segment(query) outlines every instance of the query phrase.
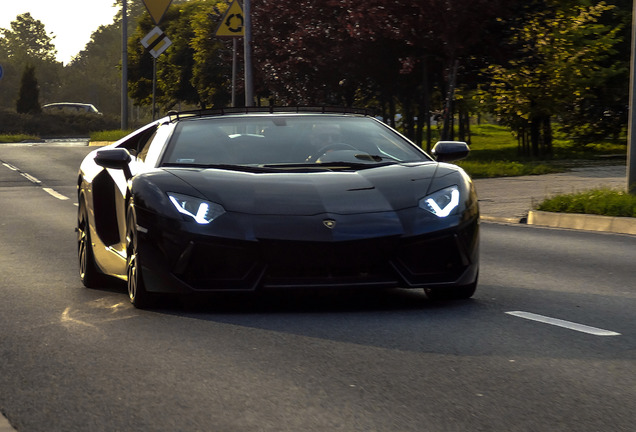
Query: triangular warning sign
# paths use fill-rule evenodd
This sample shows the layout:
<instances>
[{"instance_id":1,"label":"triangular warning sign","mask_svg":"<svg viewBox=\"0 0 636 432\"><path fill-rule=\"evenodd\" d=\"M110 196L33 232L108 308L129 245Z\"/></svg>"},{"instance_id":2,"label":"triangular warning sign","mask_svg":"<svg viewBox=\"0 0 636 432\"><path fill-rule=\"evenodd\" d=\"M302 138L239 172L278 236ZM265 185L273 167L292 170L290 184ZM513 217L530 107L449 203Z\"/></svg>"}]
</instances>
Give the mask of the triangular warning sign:
<instances>
[{"instance_id":1,"label":"triangular warning sign","mask_svg":"<svg viewBox=\"0 0 636 432\"><path fill-rule=\"evenodd\" d=\"M172 1L173 0L143 0L144 3L154 22L158 25L160 22Z\"/></svg>"},{"instance_id":2,"label":"triangular warning sign","mask_svg":"<svg viewBox=\"0 0 636 432\"><path fill-rule=\"evenodd\" d=\"M219 26L216 32L216 37L244 37L244 17L242 8L238 1L234 0L225 13Z\"/></svg>"}]
</instances>

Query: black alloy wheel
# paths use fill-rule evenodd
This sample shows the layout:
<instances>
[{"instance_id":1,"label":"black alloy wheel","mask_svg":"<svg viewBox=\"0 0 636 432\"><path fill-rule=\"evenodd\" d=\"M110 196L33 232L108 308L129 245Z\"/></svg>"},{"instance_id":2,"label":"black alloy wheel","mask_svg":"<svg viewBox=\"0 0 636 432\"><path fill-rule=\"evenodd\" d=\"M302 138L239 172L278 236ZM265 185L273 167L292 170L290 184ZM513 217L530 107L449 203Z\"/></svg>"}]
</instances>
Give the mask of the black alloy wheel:
<instances>
[{"instance_id":1,"label":"black alloy wheel","mask_svg":"<svg viewBox=\"0 0 636 432\"><path fill-rule=\"evenodd\" d=\"M97 270L92 248L87 207L84 199L79 200L77 223L77 238L78 250L79 272L80 278L84 286L91 288L100 286L104 283L105 276Z\"/></svg>"},{"instance_id":2,"label":"black alloy wheel","mask_svg":"<svg viewBox=\"0 0 636 432\"><path fill-rule=\"evenodd\" d=\"M127 288L130 301L136 308L145 308L151 306L152 295L146 291L141 269L139 249L139 234L137 228L137 219L133 204L131 203L128 208L127 215L126 242L127 264Z\"/></svg>"}]
</instances>

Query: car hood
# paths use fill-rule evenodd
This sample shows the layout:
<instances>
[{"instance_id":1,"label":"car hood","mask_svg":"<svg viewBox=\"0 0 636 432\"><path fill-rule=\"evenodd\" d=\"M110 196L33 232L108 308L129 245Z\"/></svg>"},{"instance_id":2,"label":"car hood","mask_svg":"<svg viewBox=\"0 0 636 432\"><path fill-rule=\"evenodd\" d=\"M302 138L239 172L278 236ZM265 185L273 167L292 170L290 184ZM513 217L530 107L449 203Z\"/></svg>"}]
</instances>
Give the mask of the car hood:
<instances>
[{"instance_id":1,"label":"car hood","mask_svg":"<svg viewBox=\"0 0 636 432\"><path fill-rule=\"evenodd\" d=\"M186 169L172 168L167 170L194 188L208 200L223 205L226 211L265 215L286 215L307 216L327 213L340 214L354 214L393 211L417 206L420 199L428 194L435 185L435 180L457 172L457 168L433 162L415 164L401 165L396 164L353 171L297 172L274 173L270 172L257 173L220 169Z\"/></svg>"}]
</instances>

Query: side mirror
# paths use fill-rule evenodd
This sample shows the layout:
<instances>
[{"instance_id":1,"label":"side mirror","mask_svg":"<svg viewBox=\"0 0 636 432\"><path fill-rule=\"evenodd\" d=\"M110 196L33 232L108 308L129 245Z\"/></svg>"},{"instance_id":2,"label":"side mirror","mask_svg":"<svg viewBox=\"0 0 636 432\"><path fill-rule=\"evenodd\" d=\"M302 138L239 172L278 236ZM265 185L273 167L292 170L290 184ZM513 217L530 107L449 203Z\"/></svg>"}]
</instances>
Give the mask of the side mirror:
<instances>
[{"instance_id":1,"label":"side mirror","mask_svg":"<svg viewBox=\"0 0 636 432\"><path fill-rule=\"evenodd\" d=\"M112 149L100 150L96 153L94 160L96 164L104 168L117 169L123 170L126 177L128 179L132 177L129 165L132 159L130 154L127 149L119 148Z\"/></svg>"},{"instance_id":2,"label":"side mirror","mask_svg":"<svg viewBox=\"0 0 636 432\"><path fill-rule=\"evenodd\" d=\"M468 145L464 142L456 141L440 141L436 143L431 152L432 154L438 162L448 162L460 160L468 156L470 149Z\"/></svg>"}]
</instances>

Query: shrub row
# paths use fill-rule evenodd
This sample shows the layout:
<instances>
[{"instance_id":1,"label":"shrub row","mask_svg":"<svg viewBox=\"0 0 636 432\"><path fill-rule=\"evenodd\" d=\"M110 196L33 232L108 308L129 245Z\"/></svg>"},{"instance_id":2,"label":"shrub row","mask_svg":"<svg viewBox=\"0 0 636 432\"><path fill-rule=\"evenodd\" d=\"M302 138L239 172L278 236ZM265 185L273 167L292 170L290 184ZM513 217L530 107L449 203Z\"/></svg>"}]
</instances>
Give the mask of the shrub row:
<instances>
[{"instance_id":1,"label":"shrub row","mask_svg":"<svg viewBox=\"0 0 636 432\"><path fill-rule=\"evenodd\" d=\"M9 110L0 110L0 134L23 134L42 137L40 138L67 137L84 137L95 131L118 129L120 125L118 119L112 116L105 115L83 114L51 113L27 114L18 114L17 112Z\"/></svg>"}]
</instances>

